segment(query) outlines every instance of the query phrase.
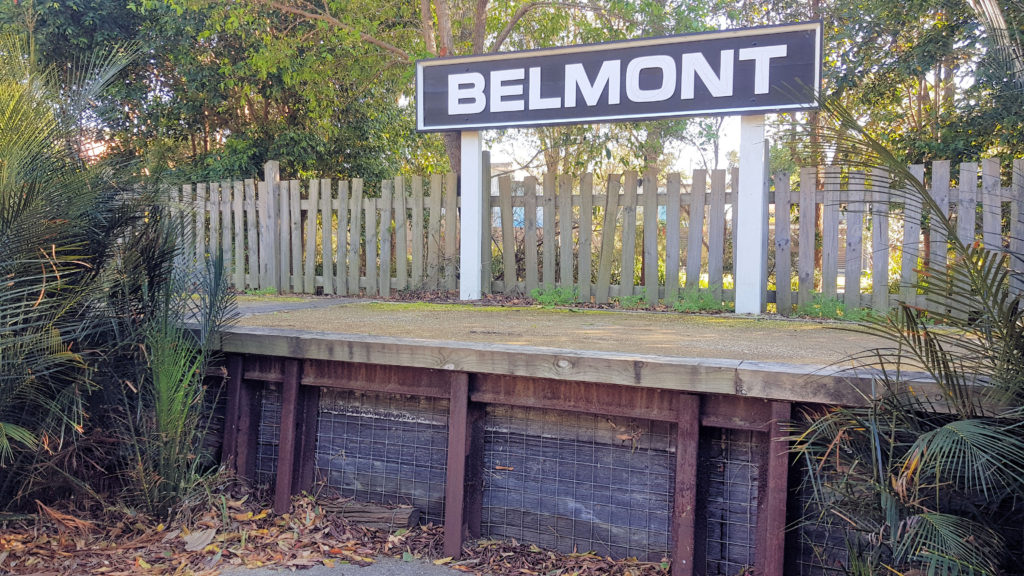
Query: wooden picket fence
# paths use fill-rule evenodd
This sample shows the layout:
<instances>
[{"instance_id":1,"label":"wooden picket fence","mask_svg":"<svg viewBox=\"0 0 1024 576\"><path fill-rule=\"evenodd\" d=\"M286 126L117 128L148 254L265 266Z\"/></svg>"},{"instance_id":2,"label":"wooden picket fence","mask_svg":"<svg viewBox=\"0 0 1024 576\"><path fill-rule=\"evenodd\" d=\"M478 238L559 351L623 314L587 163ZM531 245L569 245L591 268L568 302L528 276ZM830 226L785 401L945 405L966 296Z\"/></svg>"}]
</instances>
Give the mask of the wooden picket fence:
<instances>
[{"instance_id":1,"label":"wooden picket fence","mask_svg":"<svg viewBox=\"0 0 1024 576\"><path fill-rule=\"evenodd\" d=\"M579 300L603 303L616 298L673 303L683 291L706 291L718 302L731 302L738 170L695 170L690 183L677 174L611 175L598 185L591 173L578 178L554 174L514 182L508 175L492 179L485 168L485 189L493 190L485 209L482 291L527 294L538 288L576 289ZM455 174L399 177L381 182L378 195L367 196L363 180L279 180L277 162L267 163L263 181L248 180L183 185L177 199L188 224L188 254L201 260L219 252L235 289L290 293L390 296L392 291L458 289L459 204ZM892 184L886 174L872 174L831 167L802 169L795 180L790 174L775 174L768 185L770 267L767 298L784 315L820 296L840 299L848 307L886 309L897 300L924 305L914 286L925 258L942 268L948 240L930 231L922 207L888 191ZM1003 187L998 158L976 163L961 163L957 184L951 184L949 161L933 162L928 179L932 195L957 217L959 236L1024 254L1024 160L1014 160L1011 185ZM926 166L914 165L910 171L923 177ZM822 227L816 230L815 209L821 210ZM814 247L820 241L820 265Z\"/></svg>"}]
</instances>

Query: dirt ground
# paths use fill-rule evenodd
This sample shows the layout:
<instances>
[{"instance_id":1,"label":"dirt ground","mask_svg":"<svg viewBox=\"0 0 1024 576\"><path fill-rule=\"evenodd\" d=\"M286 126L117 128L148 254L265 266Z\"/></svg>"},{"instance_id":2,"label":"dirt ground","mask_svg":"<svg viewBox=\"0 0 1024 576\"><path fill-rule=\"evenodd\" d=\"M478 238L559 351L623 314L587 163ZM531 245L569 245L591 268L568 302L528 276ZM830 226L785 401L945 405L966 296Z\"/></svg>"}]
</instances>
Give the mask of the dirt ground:
<instances>
[{"instance_id":1,"label":"dirt ground","mask_svg":"<svg viewBox=\"0 0 1024 576\"><path fill-rule=\"evenodd\" d=\"M549 309L538 307L506 307L445 304L312 299L305 306L300 299L251 298L241 297L239 303L246 316L239 323L244 325L352 334L398 337L450 342L490 343L564 349L631 353L692 358L710 358L819 365L838 364L851 355L883 344L877 338L850 331L850 324L766 317L727 315L692 315L669 312L639 312L595 310Z\"/></svg>"}]
</instances>

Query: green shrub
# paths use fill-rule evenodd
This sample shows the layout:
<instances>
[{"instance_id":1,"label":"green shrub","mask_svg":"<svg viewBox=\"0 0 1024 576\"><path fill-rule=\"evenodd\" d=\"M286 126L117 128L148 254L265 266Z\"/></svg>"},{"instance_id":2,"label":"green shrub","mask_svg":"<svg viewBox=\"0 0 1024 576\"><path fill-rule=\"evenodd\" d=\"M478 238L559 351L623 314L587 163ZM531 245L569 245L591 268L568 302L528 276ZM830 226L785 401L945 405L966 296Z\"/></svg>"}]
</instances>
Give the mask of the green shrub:
<instances>
[{"instance_id":1,"label":"green shrub","mask_svg":"<svg viewBox=\"0 0 1024 576\"><path fill-rule=\"evenodd\" d=\"M812 318L835 320L841 320L853 322L861 322L867 320L870 314L869 310L861 308L848 309L842 301L834 297L826 297L820 294L816 294L812 302L797 306L797 315Z\"/></svg>"},{"instance_id":2,"label":"green shrub","mask_svg":"<svg viewBox=\"0 0 1024 576\"><path fill-rule=\"evenodd\" d=\"M546 286L548 287L535 289L531 291L531 297L541 305L546 307L565 306L571 306L579 301L579 295L577 286L565 287Z\"/></svg>"},{"instance_id":3,"label":"green shrub","mask_svg":"<svg viewBox=\"0 0 1024 576\"><path fill-rule=\"evenodd\" d=\"M673 306L674 310L681 312L719 312L728 310L720 301L716 300L711 291L694 289L682 291L680 299Z\"/></svg>"},{"instance_id":4,"label":"green shrub","mask_svg":"<svg viewBox=\"0 0 1024 576\"><path fill-rule=\"evenodd\" d=\"M642 288L639 293L626 296L622 296L614 299L618 306L624 309L634 310L639 309L644 307L646 302L646 289Z\"/></svg>"}]
</instances>

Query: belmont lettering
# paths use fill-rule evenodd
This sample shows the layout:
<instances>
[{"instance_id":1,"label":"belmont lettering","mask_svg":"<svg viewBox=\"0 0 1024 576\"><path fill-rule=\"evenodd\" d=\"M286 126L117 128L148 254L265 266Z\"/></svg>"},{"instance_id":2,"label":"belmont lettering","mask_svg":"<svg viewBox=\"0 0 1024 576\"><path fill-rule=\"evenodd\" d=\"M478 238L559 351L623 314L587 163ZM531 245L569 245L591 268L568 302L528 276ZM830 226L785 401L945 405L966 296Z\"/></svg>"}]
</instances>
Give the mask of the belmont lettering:
<instances>
[{"instance_id":1,"label":"belmont lettering","mask_svg":"<svg viewBox=\"0 0 1024 576\"><path fill-rule=\"evenodd\" d=\"M471 115L486 112L516 112L526 110L568 109L580 106L619 105L623 99L635 103L664 102L678 94L678 100L693 100L698 82L714 98L732 97L734 93L735 61L752 61L754 65L754 94L765 94L769 92L772 59L787 57L787 45L779 44L734 50L725 49L718 52L717 72L703 52L682 53L678 58L667 55L638 56L626 62L623 75L623 61L618 59L604 61L590 74L581 62L564 64L562 97L552 95L542 96L541 91L545 69L538 67L491 70L487 77L478 72L448 74L448 115Z\"/></svg>"}]
</instances>

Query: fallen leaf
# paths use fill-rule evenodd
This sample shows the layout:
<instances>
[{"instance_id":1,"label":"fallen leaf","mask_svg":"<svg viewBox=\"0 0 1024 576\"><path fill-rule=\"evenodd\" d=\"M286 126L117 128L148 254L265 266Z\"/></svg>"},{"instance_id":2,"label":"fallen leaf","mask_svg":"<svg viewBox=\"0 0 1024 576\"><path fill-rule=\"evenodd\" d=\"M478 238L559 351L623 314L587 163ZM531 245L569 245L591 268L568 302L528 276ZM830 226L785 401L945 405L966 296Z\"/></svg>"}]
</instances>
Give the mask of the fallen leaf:
<instances>
[{"instance_id":1,"label":"fallen leaf","mask_svg":"<svg viewBox=\"0 0 1024 576\"><path fill-rule=\"evenodd\" d=\"M194 532L182 537L185 542L185 551L194 552L202 550L213 541L216 534L216 528L211 528Z\"/></svg>"},{"instance_id":2,"label":"fallen leaf","mask_svg":"<svg viewBox=\"0 0 1024 576\"><path fill-rule=\"evenodd\" d=\"M444 557L446 558L441 558L433 561L433 564L438 565L443 565L449 563L454 558L452 557Z\"/></svg>"}]
</instances>

